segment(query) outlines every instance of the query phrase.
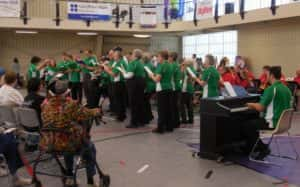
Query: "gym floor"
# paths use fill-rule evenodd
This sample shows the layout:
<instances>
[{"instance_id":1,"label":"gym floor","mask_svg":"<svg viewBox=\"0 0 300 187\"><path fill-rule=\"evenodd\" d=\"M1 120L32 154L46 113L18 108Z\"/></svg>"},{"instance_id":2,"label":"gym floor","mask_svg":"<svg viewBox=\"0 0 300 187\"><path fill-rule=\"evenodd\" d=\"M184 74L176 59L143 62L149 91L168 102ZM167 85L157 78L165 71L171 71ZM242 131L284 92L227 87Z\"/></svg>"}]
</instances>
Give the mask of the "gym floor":
<instances>
[{"instance_id":1,"label":"gym floor","mask_svg":"<svg viewBox=\"0 0 300 187\"><path fill-rule=\"evenodd\" d=\"M184 143L198 143L199 139L199 116L195 115L195 124L193 128L181 128L172 133L161 135L151 133L151 129L155 127L155 121L147 127L136 130L129 130L123 127L128 123L118 123L109 116L104 115L104 119L108 124L93 127L92 134L97 150L97 158L103 170L111 176L111 187L197 187L201 186L210 187L215 187L219 186L226 187L273 187L278 180L272 177L266 176L238 165L228 165L220 164L214 161L200 159L192 157L192 150ZM60 179L40 176L43 187L57 187L62 186ZM300 134L300 126L297 126L300 120L300 112L294 115L292 134ZM83 168L78 174L79 186L86 186L85 172ZM7 178L0 178L0 186L3 187L9 186ZM49 161L44 167L47 168L53 168L54 172L57 168ZM24 169L22 169L21 174L26 176ZM211 176L206 175L210 170ZM290 187L295 185L289 184Z\"/></svg>"}]
</instances>

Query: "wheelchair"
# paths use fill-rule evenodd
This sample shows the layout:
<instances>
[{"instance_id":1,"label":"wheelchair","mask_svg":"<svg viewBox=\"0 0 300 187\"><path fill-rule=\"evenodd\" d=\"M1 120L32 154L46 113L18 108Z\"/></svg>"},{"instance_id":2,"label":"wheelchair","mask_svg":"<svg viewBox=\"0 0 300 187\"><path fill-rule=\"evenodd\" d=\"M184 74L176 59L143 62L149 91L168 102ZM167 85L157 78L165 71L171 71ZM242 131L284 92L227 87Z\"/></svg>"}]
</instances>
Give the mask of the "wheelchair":
<instances>
[{"instance_id":1,"label":"wheelchair","mask_svg":"<svg viewBox=\"0 0 300 187\"><path fill-rule=\"evenodd\" d=\"M51 177L60 178L64 186L66 187L65 182L68 178L69 179L73 180L73 187L77 187L77 179L78 169L82 169L81 164L84 160L84 154L88 154L92 155L92 151L86 146L81 146L81 148L73 151L59 151L43 150L39 147L39 153L33 164L33 170L32 183L37 187L42 187L42 183L38 176L38 175L42 175ZM43 155L49 155L55 161L58 166L60 170L61 174L47 172L38 170L38 166L43 160ZM98 163L96 159L91 155L91 162L95 165L97 174L99 178L100 183L100 187L110 187L110 176L105 174L100 168ZM66 154L70 154L74 155L74 163L73 172L73 176L67 176L67 169L64 165L60 159ZM92 119L85 121L84 125L80 124L84 127L87 134L83 139L83 145L86 145L91 142L89 134L92 124L94 117ZM62 133L68 136L69 131L64 130L66 129L48 128L41 128L41 137L44 132L53 133Z\"/></svg>"}]
</instances>

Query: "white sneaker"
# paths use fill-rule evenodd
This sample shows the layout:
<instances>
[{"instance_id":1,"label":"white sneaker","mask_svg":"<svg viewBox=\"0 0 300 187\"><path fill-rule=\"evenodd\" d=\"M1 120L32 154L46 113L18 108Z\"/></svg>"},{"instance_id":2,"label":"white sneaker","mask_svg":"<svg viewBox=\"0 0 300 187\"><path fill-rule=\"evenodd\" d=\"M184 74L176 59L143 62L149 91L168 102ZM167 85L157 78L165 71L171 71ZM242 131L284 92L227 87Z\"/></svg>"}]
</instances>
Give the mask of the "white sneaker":
<instances>
[{"instance_id":1,"label":"white sneaker","mask_svg":"<svg viewBox=\"0 0 300 187\"><path fill-rule=\"evenodd\" d=\"M18 176L19 177L15 177L13 180L13 185L14 187L18 187L27 186L32 184L32 179L23 178Z\"/></svg>"}]
</instances>

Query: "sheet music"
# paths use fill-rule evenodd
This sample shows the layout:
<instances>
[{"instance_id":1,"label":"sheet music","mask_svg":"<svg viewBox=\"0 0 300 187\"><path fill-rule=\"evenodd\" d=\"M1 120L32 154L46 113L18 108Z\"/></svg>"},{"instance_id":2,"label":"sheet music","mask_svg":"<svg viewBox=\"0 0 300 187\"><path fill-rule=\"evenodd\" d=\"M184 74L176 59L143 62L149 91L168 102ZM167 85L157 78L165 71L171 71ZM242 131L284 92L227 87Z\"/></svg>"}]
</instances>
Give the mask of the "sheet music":
<instances>
[{"instance_id":1,"label":"sheet music","mask_svg":"<svg viewBox=\"0 0 300 187\"><path fill-rule=\"evenodd\" d=\"M153 76L154 73L148 68L150 67L144 66L144 68L148 74L148 75Z\"/></svg>"},{"instance_id":2,"label":"sheet music","mask_svg":"<svg viewBox=\"0 0 300 187\"><path fill-rule=\"evenodd\" d=\"M192 70L191 71L190 67L187 67L187 71L188 73L192 78L196 78L196 76Z\"/></svg>"},{"instance_id":3,"label":"sheet music","mask_svg":"<svg viewBox=\"0 0 300 187\"><path fill-rule=\"evenodd\" d=\"M227 93L228 93L230 97L236 97L237 95L231 84L228 82L224 82L225 89Z\"/></svg>"}]
</instances>

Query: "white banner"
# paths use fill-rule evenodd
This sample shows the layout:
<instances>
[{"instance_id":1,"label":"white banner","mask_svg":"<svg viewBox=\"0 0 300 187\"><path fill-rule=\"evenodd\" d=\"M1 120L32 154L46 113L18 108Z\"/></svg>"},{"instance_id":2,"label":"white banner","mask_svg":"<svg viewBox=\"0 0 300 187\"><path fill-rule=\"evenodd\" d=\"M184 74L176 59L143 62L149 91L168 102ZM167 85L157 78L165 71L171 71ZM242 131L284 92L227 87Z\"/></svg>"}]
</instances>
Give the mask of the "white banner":
<instances>
[{"instance_id":1,"label":"white banner","mask_svg":"<svg viewBox=\"0 0 300 187\"><path fill-rule=\"evenodd\" d=\"M20 9L21 5L20 4L20 0L0 0L0 17L20 17Z\"/></svg>"},{"instance_id":2,"label":"white banner","mask_svg":"<svg viewBox=\"0 0 300 187\"><path fill-rule=\"evenodd\" d=\"M69 19L82 20L110 20L112 15L112 9L111 4L107 3L98 3L80 2L68 2L68 17Z\"/></svg>"},{"instance_id":3,"label":"white banner","mask_svg":"<svg viewBox=\"0 0 300 187\"><path fill-rule=\"evenodd\" d=\"M205 19L213 17L213 0L198 0L197 9L197 18L198 20Z\"/></svg>"},{"instance_id":4,"label":"white banner","mask_svg":"<svg viewBox=\"0 0 300 187\"><path fill-rule=\"evenodd\" d=\"M157 14L157 10L156 6L142 6L140 9L140 23L141 27L146 28L155 28L157 24L157 20L158 18Z\"/></svg>"}]
</instances>

